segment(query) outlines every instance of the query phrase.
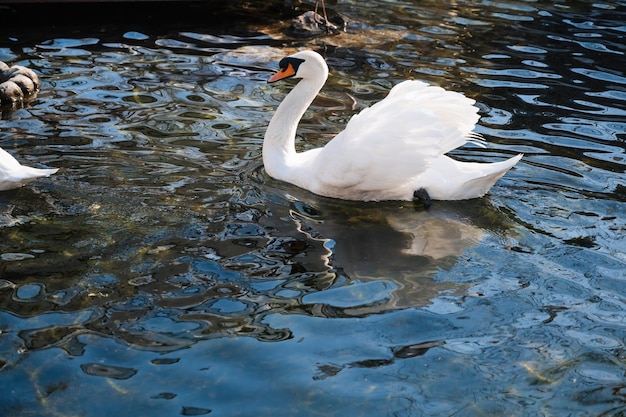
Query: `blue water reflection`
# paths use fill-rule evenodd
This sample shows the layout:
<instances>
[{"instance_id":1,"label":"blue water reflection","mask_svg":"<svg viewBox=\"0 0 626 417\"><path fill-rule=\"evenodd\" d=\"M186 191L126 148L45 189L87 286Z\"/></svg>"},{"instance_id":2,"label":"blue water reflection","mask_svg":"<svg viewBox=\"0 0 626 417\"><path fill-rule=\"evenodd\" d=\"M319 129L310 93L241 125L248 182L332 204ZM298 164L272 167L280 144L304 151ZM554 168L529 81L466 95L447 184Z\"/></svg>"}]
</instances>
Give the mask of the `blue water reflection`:
<instances>
[{"instance_id":1,"label":"blue water reflection","mask_svg":"<svg viewBox=\"0 0 626 417\"><path fill-rule=\"evenodd\" d=\"M626 413L625 384L626 245L625 182L626 103L623 38L626 3L566 3L489 2L344 1L332 6L349 19L347 31L336 36L292 40L283 33L286 22L248 24L246 29L176 24L148 28L140 24L31 33L0 28L0 60L31 67L39 73L43 84L37 99L19 111L1 111L0 146L30 164L62 168L55 176L0 195L0 330L0 414L14 416L99 415L294 415L305 416L458 415L622 415ZM526 157L481 200L437 203L427 212L406 203L355 203L323 199L267 177L261 165L261 144L268 121L290 86L265 83L277 60L303 46L321 51L331 67L331 78L299 127L301 149L323 145L359 110L379 100L399 81L411 77L463 92L476 100L483 116L477 130L489 142L486 149L469 146L454 152L454 157L470 161L501 160L523 151Z\"/></svg>"}]
</instances>

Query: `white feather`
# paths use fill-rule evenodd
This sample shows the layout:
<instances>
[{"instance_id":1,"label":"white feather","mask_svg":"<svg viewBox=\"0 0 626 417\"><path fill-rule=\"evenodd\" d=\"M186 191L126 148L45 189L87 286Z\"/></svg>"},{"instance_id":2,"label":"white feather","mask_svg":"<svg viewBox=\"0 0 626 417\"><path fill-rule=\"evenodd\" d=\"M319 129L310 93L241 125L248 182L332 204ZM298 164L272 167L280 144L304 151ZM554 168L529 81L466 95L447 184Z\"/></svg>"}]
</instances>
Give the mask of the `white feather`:
<instances>
[{"instance_id":1,"label":"white feather","mask_svg":"<svg viewBox=\"0 0 626 417\"><path fill-rule=\"evenodd\" d=\"M0 191L8 190L20 187L40 177L46 177L57 172L58 169L54 168L44 169L35 168L22 165L10 154L0 147Z\"/></svg>"},{"instance_id":2,"label":"white feather","mask_svg":"<svg viewBox=\"0 0 626 417\"><path fill-rule=\"evenodd\" d=\"M352 117L345 129L323 147L299 153L295 152L295 135L298 122L325 82L329 71L321 55L311 51L304 51L291 56L302 61L295 75L300 81L281 103L267 129L264 142L263 157L266 170L272 177L294 184L323 196L352 200L412 200L414 191L424 188L433 199L452 200L475 198L484 195L502 175L520 160L521 155L496 163L467 163L454 160L445 154L469 142L484 146L484 142L479 134L472 131L479 118L478 111L474 101L457 92L453 92L418 81L405 81L392 88L386 98Z\"/></svg>"}]
</instances>

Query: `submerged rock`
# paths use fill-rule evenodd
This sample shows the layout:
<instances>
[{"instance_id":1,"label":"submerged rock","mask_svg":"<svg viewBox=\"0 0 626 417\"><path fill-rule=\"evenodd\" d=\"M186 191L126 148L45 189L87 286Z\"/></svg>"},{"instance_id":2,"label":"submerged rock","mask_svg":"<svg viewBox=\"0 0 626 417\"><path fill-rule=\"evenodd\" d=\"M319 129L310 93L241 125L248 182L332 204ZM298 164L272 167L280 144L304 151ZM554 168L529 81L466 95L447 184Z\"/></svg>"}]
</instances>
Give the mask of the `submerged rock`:
<instances>
[{"instance_id":1,"label":"submerged rock","mask_svg":"<svg viewBox=\"0 0 626 417\"><path fill-rule=\"evenodd\" d=\"M20 107L24 102L32 100L36 95L39 90L39 79L35 72L28 68L17 65L10 67L5 63L0 61L0 106L5 107Z\"/></svg>"}]
</instances>

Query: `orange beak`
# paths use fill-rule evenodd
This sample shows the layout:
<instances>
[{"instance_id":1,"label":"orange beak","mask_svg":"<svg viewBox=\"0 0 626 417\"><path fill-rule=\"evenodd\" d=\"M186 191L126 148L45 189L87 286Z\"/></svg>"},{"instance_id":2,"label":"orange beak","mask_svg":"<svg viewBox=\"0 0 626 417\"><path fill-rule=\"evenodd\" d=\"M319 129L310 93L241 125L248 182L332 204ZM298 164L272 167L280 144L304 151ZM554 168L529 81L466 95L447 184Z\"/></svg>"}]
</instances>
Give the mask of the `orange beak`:
<instances>
[{"instance_id":1,"label":"orange beak","mask_svg":"<svg viewBox=\"0 0 626 417\"><path fill-rule=\"evenodd\" d=\"M274 74L268 79L268 83L272 83L280 80L294 76L296 73L296 71L291 63L289 64L288 64L286 68L280 70Z\"/></svg>"}]
</instances>

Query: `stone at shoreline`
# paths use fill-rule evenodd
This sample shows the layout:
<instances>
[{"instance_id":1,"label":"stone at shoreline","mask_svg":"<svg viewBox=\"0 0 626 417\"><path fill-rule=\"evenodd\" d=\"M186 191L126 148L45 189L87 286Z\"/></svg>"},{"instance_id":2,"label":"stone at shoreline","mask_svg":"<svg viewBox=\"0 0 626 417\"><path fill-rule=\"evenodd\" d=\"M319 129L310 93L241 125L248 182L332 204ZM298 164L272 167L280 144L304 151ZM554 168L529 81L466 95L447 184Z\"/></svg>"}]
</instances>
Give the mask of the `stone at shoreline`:
<instances>
[{"instance_id":1,"label":"stone at shoreline","mask_svg":"<svg viewBox=\"0 0 626 417\"><path fill-rule=\"evenodd\" d=\"M322 35L336 34L344 30L345 30L346 22L341 16L337 15L327 20L319 14L313 11L308 11L294 18L293 17L290 27L286 30L287 34L296 37L310 37Z\"/></svg>"},{"instance_id":2,"label":"stone at shoreline","mask_svg":"<svg viewBox=\"0 0 626 417\"><path fill-rule=\"evenodd\" d=\"M39 90L39 79L35 72L28 68L17 65L9 67L6 63L0 61L0 106L16 108L33 99Z\"/></svg>"}]
</instances>

